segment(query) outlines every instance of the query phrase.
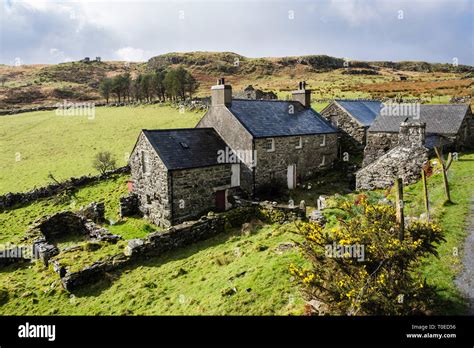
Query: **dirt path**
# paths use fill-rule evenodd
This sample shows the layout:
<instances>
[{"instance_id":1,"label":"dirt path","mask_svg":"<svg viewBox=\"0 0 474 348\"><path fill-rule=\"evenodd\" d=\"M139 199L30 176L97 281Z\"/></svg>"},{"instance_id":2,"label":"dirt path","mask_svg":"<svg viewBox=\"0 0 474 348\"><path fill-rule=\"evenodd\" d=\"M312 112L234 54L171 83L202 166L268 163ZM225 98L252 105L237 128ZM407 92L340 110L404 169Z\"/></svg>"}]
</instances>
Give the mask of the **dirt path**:
<instances>
[{"instance_id":1,"label":"dirt path","mask_svg":"<svg viewBox=\"0 0 474 348\"><path fill-rule=\"evenodd\" d=\"M471 201L471 208L469 217L468 234L465 240L464 247L464 253L462 262L464 267L462 272L460 273L455 282L458 287L468 298L470 307L468 313L470 315L474 315L474 197Z\"/></svg>"}]
</instances>

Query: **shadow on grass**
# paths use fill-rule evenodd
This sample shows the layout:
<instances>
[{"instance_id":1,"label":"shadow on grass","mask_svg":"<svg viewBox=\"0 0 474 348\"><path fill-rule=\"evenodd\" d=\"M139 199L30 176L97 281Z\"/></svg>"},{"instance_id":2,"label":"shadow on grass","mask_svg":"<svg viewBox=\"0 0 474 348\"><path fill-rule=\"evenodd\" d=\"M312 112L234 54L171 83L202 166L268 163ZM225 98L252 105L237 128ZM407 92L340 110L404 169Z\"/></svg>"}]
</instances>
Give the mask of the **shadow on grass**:
<instances>
[{"instance_id":1,"label":"shadow on grass","mask_svg":"<svg viewBox=\"0 0 474 348\"><path fill-rule=\"evenodd\" d=\"M433 315L447 316L452 315L466 315L468 312L468 302L466 298L459 293L453 294L449 294L450 297L444 296L443 293L449 289L438 288L437 294L434 296L432 305L430 309Z\"/></svg>"},{"instance_id":2,"label":"shadow on grass","mask_svg":"<svg viewBox=\"0 0 474 348\"><path fill-rule=\"evenodd\" d=\"M159 267L168 262L182 260L210 247L220 245L225 243L234 237L240 236L240 232L237 228L233 230L223 233L205 240L194 243L181 248L164 252L159 255L150 254L146 256L142 256L132 259L122 268L109 272L100 274L95 277L87 284L85 284L71 291L76 297L86 297L99 295L104 291L111 287L115 281L119 279L123 274L132 271L138 267L142 266L147 267Z\"/></svg>"}]
</instances>

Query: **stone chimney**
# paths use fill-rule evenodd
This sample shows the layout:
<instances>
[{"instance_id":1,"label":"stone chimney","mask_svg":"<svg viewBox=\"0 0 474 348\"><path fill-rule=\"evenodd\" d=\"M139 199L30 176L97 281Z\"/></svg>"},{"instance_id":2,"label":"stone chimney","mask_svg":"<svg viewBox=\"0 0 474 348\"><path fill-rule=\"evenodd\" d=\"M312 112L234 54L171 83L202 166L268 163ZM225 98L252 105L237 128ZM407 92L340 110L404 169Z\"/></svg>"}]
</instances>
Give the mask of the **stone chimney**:
<instances>
[{"instance_id":1,"label":"stone chimney","mask_svg":"<svg viewBox=\"0 0 474 348\"><path fill-rule=\"evenodd\" d=\"M306 87L306 82L304 81L300 81L299 84L299 89L295 91L292 92L292 100L300 102L304 107L310 107L311 105L311 90L307 90Z\"/></svg>"},{"instance_id":2,"label":"stone chimney","mask_svg":"<svg viewBox=\"0 0 474 348\"><path fill-rule=\"evenodd\" d=\"M398 140L398 145L410 147L425 146L425 141L426 123L420 122L408 121L406 120L400 124L400 128Z\"/></svg>"},{"instance_id":3,"label":"stone chimney","mask_svg":"<svg viewBox=\"0 0 474 348\"><path fill-rule=\"evenodd\" d=\"M211 87L211 105L213 106L217 106L221 105L230 106L232 102L232 89L231 85L225 85L225 79L223 78L219 78L217 82L217 85Z\"/></svg>"}]
</instances>

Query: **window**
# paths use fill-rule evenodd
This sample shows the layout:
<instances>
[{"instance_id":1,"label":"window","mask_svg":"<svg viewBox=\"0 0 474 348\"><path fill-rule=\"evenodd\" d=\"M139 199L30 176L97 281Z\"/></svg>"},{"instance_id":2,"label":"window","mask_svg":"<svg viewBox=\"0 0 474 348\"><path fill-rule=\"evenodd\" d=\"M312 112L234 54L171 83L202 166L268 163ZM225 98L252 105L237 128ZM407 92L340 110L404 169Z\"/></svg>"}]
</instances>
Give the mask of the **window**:
<instances>
[{"instance_id":1,"label":"window","mask_svg":"<svg viewBox=\"0 0 474 348\"><path fill-rule=\"evenodd\" d=\"M325 164L326 160L326 156L324 155L323 154L321 162L319 166L321 167L325 165L326 163Z\"/></svg>"},{"instance_id":2,"label":"window","mask_svg":"<svg viewBox=\"0 0 474 348\"><path fill-rule=\"evenodd\" d=\"M149 172L148 157L147 153L144 151L142 151L141 154L141 163L142 171L145 175L146 174Z\"/></svg>"},{"instance_id":3,"label":"window","mask_svg":"<svg viewBox=\"0 0 474 348\"><path fill-rule=\"evenodd\" d=\"M302 137L299 137L299 139L298 144L294 147L297 149L301 149L303 146L303 142Z\"/></svg>"},{"instance_id":4,"label":"window","mask_svg":"<svg viewBox=\"0 0 474 348\"><path fill-rule=\"evenodd\" d=\"M267 140L266 138L264 145L263 145L267 152L271 152L275 151L275 143L273 138L268 138Z\"/></svg>"},{"instance_id":5,"label":"window","mask_svg":"<svg viewBox=\"0 0 474 348\"><path fill-rule=\"evenodd\" d=\"M323 135L322 138L322 142L320 144L321 148L322 147L326 146L326 135Z\"/></svg>"},{"instance_id":6,"label":"window","mask_svg":"<svg viewBox=\"0 0 474 348\"><path fill-rule=\"evenodd\" d=\"M232 172L231 177L231 187L235 187L240 186L240 164L232 164L231 169Z\"/></svg>"}]
</instances>

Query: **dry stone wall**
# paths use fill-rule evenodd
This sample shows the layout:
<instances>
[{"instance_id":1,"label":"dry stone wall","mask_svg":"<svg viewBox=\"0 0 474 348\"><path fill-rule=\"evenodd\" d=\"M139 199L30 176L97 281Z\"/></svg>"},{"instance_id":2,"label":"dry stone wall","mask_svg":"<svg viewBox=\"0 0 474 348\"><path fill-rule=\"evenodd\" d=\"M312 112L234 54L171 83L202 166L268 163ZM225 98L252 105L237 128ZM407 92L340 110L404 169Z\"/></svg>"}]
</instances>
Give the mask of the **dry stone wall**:
<instances>
[{"instance_id":1,"label":"dry stone wall","mask_svg":"<svg viewBox=\"0 0 474 348\"><path fill-rule=\"evenodd\" d=\"M410 184L415 182L420 178L422 166L429 158L429 150L424 146L425 140L425 124L417 122L405 123L401 124L398 136L398 145L376 160L360 170L356 174L356 189L361 190L369 190L390 187L398 177L403 178L404 184Z\"/></svg>"},{"instance_id":2,"label":"dry stone wall","mask_svg":"<svg viewBox=\"0 0 474 348\"><path fill-rule=\"evenodd\" d=\"M131 170L128 166L124 166L100 175L92 176L73 177L61 183L56 183L46 186L34 189L28 192L20 193L9 193L0 196L0 212L6 209L13 208L11 207L26 205L39 199L53 196L63 191L67 188L78 188L95 182L109 179L112 175L127 173Z\"/></svg>"},{"instance_id":3,"label":"dry stone wall","mask_svg":"<svg viewBox=\"0 0 474 348\"><path fill-rule=\"evenodd\" d=\"M362 166L364 167L375 161L393 148L398 145L398 133L376 132L368 132L367 138L367 142L366 146L364 150L364 157Z\"/></svg>"},{"instance_id":4,"label":"dry stone wall","mask_svg":"<svg viewBox=\"0 0 474 348\"><path fill-rule=\"evenodd\" d=\"M209 214L196 221L188 222L171 227L165 230L152 233L145 238L129 240L124 252L111 256L104 260L95 262L79 271L71 272L57 261L53 261L53 267L60 277L62 285L69 291L73 291L79 287L102 278L105 272L109 272L123 267L141 257L158 256L165 252L216 236L230 228L239 227L255 218L271 223L283 223L298 219L305 219L305 211L298 206L291 207L265 202L260 203L249 203L242 206L220 214Z\"/></svg>"}]
</instances>

